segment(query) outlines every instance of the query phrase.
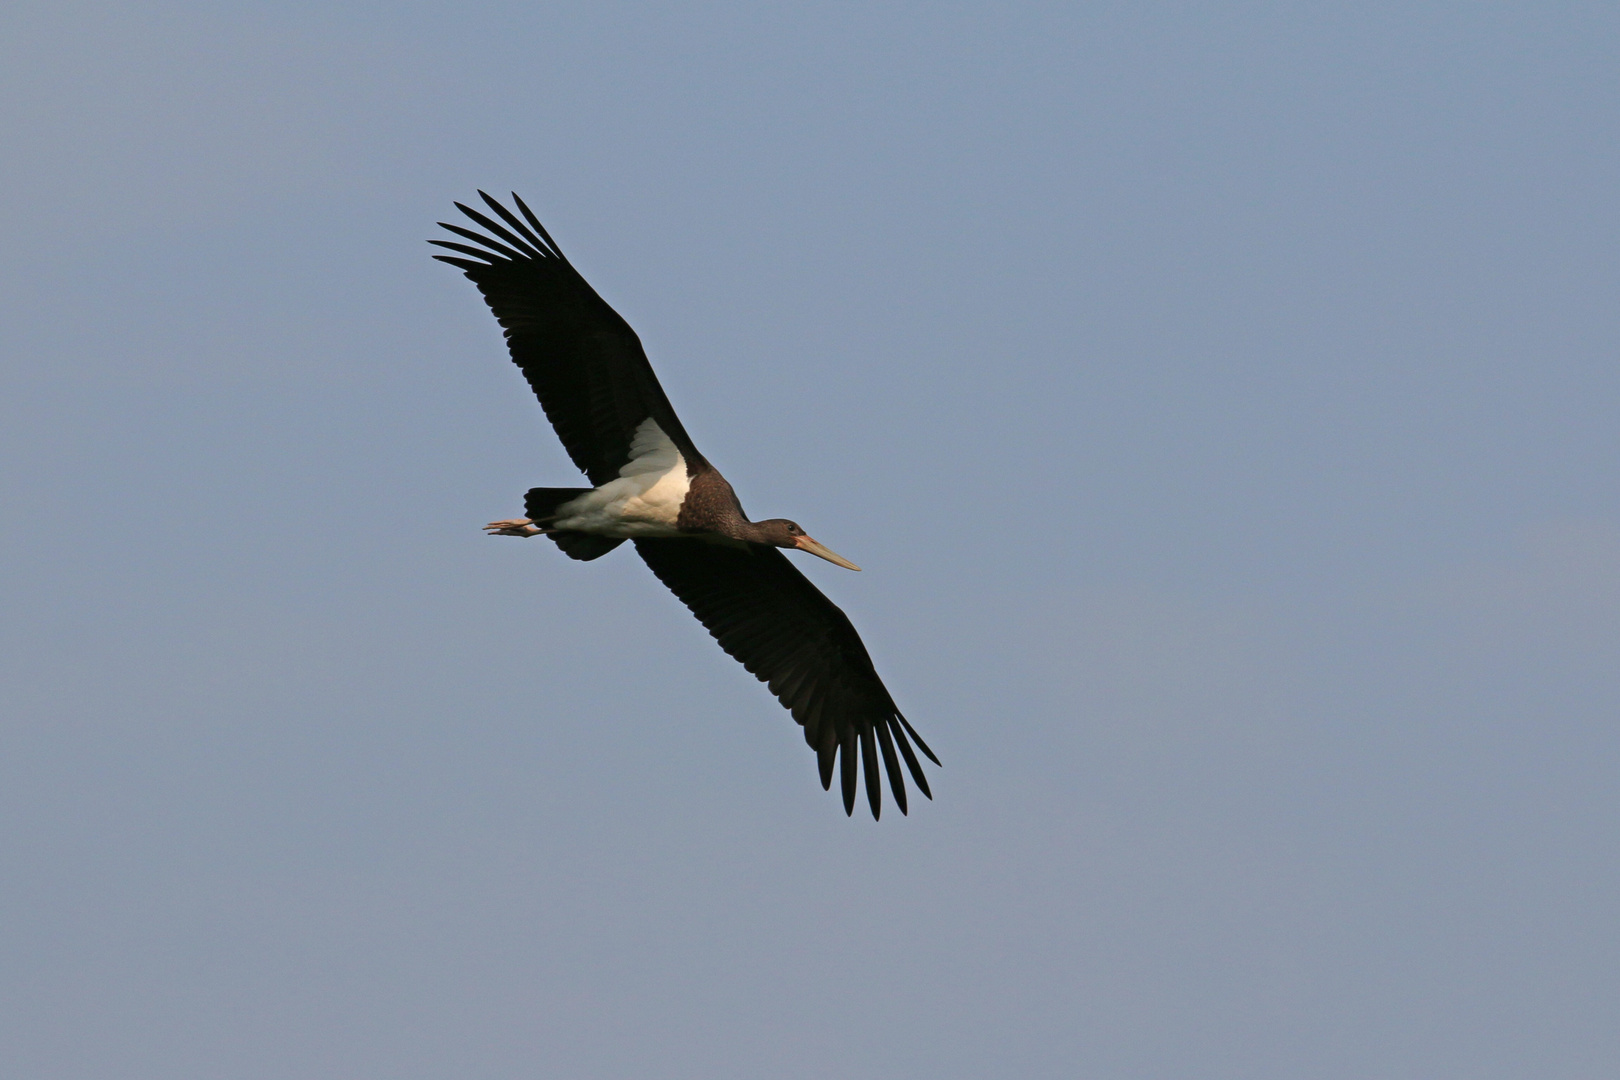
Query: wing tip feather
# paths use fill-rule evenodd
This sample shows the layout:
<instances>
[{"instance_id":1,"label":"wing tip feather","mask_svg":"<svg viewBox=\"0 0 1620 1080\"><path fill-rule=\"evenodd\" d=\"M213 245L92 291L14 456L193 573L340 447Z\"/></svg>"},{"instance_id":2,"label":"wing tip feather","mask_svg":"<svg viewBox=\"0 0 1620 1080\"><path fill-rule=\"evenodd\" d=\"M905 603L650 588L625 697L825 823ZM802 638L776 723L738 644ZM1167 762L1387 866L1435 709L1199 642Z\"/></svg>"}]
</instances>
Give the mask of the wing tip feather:
<instances>
[{"instance_id":1,"label":"wing tip feather","mask_svg":"<svg viewBox=\"0 0 1620 1080\"><path fill-rule=\"evenodd\" d=\"M924 796L932 800L931 792L926 777L906 736L904 729L898 725L897 721L891 718L889 725L913 779Z\"/></svg>"},{"instance_id":2,"label":"wing tip feather","mask_svg":"<svg viewBox=\"0 0 1620 1080\"><path fill-rule=\"evenodd\" d=\"M840 740L841 791L847 816L852 817L857 785L856 735L852 724Z\"/></svg>"},{"instance_id":3,"label":"wing tip feather","mask_svg":"<svg viewBox=\"0 0 1620 1080\"><path fill-rule=\"evenodd\" d=\"M453 205L464 215L493 236L487 236L455 224L439 222L440 227L492 250L491 265L507 262L530 263L537 261L554 261L567 265L566 258L529 208L513 192L513 197L527 221L521 220L496 199L480 188L477 194L509 228L482 212L460 201L453 201Z\"/></svg>"},{"instance_id":4,"label":"wing tip feather","mask_svg":"<svg viewBox=\"0 0 1620 1080\"><path fill-rule=\"evenodd\" d=\"M896 708L895 715L922 752L938 767L942 767L942 763L904 716Z\"/></svg>"},{"instance_id":5,"label":"wing tip feather","mask_svg":"<svg viewBox=\"0 0 1620 1080\"><path fill-rule=\"evenodd\" d=\"M455 266L464 271L470 273L487 268L489 264L474 261L445 255L432 255L433 259Z\"/></svg>"}]
</instances>

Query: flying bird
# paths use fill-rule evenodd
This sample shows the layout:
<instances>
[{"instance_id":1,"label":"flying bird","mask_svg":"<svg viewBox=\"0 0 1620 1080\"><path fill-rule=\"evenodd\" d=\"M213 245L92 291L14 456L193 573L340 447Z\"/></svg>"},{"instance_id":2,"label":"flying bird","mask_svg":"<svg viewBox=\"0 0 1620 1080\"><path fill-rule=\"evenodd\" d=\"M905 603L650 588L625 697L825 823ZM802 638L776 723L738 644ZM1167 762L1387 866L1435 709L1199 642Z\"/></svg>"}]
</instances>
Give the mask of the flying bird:
<instances>
[{"instance_id":1,"label":"flying bird","mask_svg":"<svg viewBox=\"0 0 1620 1080\"><path fill-rule=\"evenodd\" d=\"M433 257L460 268L477 287L505 332L511 356L529 383L572 460L593 486L528 490L523 517L485 525L492 536L547 536L571 559L593 561L630 539L651 570L697 617L724 650L766 685L799 724L817 759L823 788L829 789L837 766L846 814L852 814L861 773L873 819L881 813L880 757L895 803L904 814L908 804L901 759L923 795L932 796L912 744L938 766L939 760L898 710L849 619L782 554L795 548L851 570L860 569L787 519L749 520L731 486L695 447L661 388L635 332L575 270L530 209L513 193L521 219L483 191L478 192L496 219L460 203L455 206L483 231L441 222L440 226L471 244L439 239L429 242L458 254Z\"/></svg>"}]
</instances>

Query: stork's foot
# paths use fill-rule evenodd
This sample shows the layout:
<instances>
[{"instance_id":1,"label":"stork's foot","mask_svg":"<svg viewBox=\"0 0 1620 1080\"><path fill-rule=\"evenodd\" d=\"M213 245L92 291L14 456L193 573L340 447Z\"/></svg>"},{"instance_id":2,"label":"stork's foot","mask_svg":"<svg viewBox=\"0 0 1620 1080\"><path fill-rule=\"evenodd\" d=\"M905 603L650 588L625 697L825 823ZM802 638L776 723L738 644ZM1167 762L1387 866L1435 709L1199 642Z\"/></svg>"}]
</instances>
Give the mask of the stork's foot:
<instances>
[{"instance_id":1,"label":"stork's foot","mask_svg":"<svg viewBox=\"0 0 1620 1080\"><path fill-rule=\"evenodd\" d=\"M530 519L524 518L491 522L482 528L490 535L528 537L542 535L547 531L535 526Z\"/></svg>"}]
</instances>

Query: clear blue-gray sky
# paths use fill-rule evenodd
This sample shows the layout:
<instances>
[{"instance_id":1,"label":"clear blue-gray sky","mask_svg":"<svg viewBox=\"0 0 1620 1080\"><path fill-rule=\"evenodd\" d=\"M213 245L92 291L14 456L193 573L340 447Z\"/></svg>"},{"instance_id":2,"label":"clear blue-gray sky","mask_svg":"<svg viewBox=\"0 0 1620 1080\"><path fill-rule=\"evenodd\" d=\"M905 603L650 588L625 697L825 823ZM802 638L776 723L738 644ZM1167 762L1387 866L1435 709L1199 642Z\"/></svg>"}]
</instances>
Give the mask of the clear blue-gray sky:
<instances>
[{"instance_id":1,"label":"clear blue-gray sky","mask_svg":"<svg viewBox=\"0 0 1620 1080\"><path fill-rule=\"evenodd\" d=\"M595 4L13 3L0 16L0 560L0 1073L21 1078L1097 1078L1594 1078L1620 1075L1620 63L1620 10L1611 4ZM797 728L628 552L578 565L541 542L486 539L478 526L519 512L526 487L577 482L472 287L422 243L479 187L525 196L583 272L639 331L684 422L757 516L790 515L867 572L806 567L861 628L898 701L944 759L932 801L874 824L821 791Z\"/></svg>"}]
</instances>

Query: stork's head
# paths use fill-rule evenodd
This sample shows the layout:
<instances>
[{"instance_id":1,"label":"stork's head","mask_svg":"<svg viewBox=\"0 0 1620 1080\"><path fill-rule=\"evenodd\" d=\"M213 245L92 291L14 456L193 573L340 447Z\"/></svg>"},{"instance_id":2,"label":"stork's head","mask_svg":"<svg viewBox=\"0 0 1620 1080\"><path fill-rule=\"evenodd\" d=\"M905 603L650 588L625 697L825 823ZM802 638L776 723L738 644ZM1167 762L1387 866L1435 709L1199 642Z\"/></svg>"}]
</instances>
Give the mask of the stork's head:
<instances>
[{"instance_id":1,"label":"stork's head","mask_svg":"<svg viewBox=\"0 0 1620 1080\"><path fill-rule=\"evenodd\" d=\"M806 534L798 524L786 519L769 519L754 523L762 542L785 548L798 548L847 569L859 571L860 567L835 553Z\"/></svg>"}]
</instances>

